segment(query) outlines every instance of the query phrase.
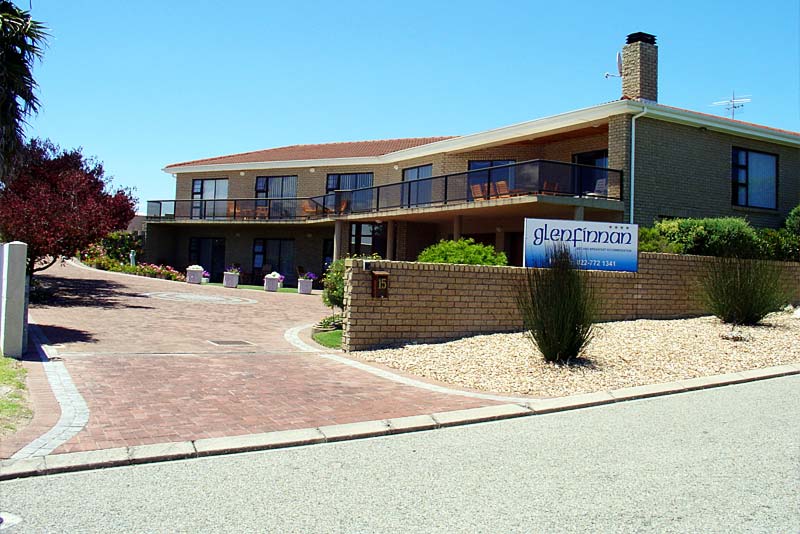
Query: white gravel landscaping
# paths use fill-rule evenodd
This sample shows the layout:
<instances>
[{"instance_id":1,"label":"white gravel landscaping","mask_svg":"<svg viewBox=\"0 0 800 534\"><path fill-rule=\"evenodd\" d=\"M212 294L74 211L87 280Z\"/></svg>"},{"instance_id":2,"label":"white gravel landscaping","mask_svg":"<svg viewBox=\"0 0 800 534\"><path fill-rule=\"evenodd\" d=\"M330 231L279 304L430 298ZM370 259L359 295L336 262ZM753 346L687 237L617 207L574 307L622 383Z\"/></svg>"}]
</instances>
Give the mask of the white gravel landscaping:
<instances>
[{"instance_id":1,"label":"white gravel landscaping","mask_svg":"<svg viewBox=\"0 0 800 534\"><path fill-rule=\"evenodd\" d=\"M595 335L584 355L588 363L580 366L560 366L547 363L523 333L481 335L444 343L409 345L399 348L349 353L353 357L382 364L422 377L459 386L490 392L554 397L685 379L800 362L800 319L790 311L769 315L760 326L736 328L732 335L731 328L714 317L672 320L640 320L596 324Z\"/></svg>"}]
</instances>

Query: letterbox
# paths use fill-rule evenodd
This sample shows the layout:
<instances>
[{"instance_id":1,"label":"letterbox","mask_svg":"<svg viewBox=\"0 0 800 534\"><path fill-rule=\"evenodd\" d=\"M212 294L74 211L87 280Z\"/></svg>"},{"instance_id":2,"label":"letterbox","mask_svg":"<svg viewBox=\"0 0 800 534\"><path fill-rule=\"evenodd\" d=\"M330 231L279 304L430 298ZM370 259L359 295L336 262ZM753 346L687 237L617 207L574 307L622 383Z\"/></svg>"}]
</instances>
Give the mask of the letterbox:
<instances>
[{"instance_id":1,"label":"letterbox","mask_svg":"<svg viewBox=\"0 0 800 534\"><path fill-rule=\"evenodd\" d=\"M388 298L389 272L385 271L371 271L372 275L372 298Z\"/></svg>"}]
</instances>

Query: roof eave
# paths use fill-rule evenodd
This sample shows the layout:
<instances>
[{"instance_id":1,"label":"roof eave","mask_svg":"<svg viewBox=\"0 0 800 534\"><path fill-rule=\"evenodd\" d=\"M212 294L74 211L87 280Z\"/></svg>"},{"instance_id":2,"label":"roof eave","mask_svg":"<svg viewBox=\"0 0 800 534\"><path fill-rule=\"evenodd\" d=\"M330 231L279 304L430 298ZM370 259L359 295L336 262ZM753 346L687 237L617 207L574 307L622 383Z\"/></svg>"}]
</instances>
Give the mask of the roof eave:
<instances>
[{"instance_id":1,"label":"roof eave","mask_svg":"<svg viewBox=\"0 0 800 534\"><path fill-rule=\"evenodd\" d=\"M647 107L649 117L730 134L796 147L800 147L800 136L785 133L758 126L754 126L660 105L628 100L621 100L561 114L409 148L377 156L296 160L239 163L171 165L162 168L164 172L172 174L195 172L221 172L326 166L346 166L386 164L443 153L462 151L505 141L511 142L551 131L567 129L589 123L605 120L614 115L637 113Z\"/></svg>"}]
</instances>

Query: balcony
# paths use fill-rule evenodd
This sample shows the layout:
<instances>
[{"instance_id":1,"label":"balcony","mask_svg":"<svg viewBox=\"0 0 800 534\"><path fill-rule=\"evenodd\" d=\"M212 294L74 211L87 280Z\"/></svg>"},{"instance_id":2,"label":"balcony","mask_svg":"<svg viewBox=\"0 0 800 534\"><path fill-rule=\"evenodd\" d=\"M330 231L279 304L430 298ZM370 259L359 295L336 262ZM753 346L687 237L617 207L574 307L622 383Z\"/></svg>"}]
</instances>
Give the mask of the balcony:
<instances>
[{"instance_id":1,"label":"balcony","mask_svg":"<svg viewBox=\"0 0 800 534\"><path fill-rule=\"evenodd\" d=\"M148 202L147 219L153 221L165 220L248 221L301 221L408 208L420 208L482 201L536 195L621 200L622 190L621 171L611 169L544 160L524 162L410 181L350 190L342 190L314 197L298 198L191 200L161 200Z\"/></svg>"}]
</instances>

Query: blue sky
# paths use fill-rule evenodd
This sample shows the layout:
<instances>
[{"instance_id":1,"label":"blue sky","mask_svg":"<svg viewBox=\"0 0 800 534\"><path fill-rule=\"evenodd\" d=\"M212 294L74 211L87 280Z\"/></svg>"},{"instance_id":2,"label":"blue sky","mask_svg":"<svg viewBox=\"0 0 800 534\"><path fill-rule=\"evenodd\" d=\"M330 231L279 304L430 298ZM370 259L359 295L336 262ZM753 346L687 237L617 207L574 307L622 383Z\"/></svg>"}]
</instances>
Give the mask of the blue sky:
<instances>
[{"instance_id":1,"label":"blue sky","mask_svg":"<svg viewBox=\"0 0 800 534\"><path fill-rule=\"evenodd\" d=\"M174 198L174 179L160 170L167 163L284 145L370 139L465 134L594 105L620 98L620 80L603 78L604 71L615 71L615 55L629 32L644 31L657 35L660 58L659 102L709 113L726 113L709 105L735 92L753 96L739 119L800 131L800 4L797 0L751 3L743 10L733 2L652 2L653 9L631 9L631 2L413 1L264 2L148 1L135 2L32 0L33 16L50 26L52 37L43 62L35 68L43 110L29 124L28 135L48 138L65 147L79 146L102 161L117 184L136 188L142 212L147 199ZM27 9L29 0L16 0Z\"/></svg>"}]
</instances>

